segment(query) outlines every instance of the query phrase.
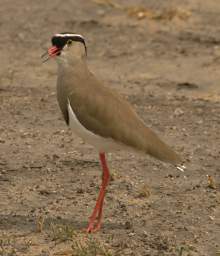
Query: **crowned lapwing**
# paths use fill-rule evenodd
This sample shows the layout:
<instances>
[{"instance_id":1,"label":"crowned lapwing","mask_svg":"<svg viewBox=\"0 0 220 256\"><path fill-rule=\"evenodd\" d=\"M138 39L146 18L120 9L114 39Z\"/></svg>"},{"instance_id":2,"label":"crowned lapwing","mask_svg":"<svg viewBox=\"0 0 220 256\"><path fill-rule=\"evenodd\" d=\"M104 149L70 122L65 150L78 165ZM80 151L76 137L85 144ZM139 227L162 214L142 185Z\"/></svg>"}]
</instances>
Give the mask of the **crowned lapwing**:
<instances>
[{"instance_id":1,"label":"crowned lapwing","mask_svg":"<svg viewBox=\"0 0 220 256\"><path fill-rule=\"evenodd\" d=\"M45 61L54 56L58 64L57 93L57 97L60 108L67 125L72 129L75 134L79 136L86 142L94 146L98 151L103 172L102 181L98 198L94 209L89 221L87 232L93 232L99 229L101 225L102 212L105 193L109 180L109 170L106 162L105 153L123 149L132 149L138 152L147 154L165 162L171 163L181 170L182 159L150 129L146 127L144 123L135 112L129 103L118 94L103 84L92 74L88 68L86 60L87 56L87 50L84 37L78 34L70 33L59 33L52 36L52 47L42 56Z\"/></svg>"}]
</instances>

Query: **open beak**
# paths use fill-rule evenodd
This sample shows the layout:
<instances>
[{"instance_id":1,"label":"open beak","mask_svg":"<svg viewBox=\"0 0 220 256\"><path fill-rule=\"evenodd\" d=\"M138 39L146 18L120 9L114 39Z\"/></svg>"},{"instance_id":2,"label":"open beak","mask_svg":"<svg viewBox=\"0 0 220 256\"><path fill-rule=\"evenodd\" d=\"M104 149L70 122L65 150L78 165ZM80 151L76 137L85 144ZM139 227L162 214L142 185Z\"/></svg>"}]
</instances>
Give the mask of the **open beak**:
<instances>
[{"instance_id":1,"label":"open beak","mask_svg":"<svg viewBox=\"0 0 220 256\"><path fill-rule=\"evenodd\" d=\"M42 61L44 63L47 61L52 57L54 57L58 55L61 51L61 49L56 46L53 46L49 48L45 53L41 55Z\"/></svg>"}]
</instances>

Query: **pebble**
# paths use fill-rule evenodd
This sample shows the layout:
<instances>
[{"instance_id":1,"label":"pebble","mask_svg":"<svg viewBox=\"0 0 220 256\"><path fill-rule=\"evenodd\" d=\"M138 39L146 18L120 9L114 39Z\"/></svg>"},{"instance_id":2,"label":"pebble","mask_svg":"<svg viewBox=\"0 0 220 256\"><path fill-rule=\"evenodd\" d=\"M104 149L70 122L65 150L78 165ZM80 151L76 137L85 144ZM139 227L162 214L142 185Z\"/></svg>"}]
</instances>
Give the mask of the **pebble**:
<instances>
[{"instance_id":1,"label":"pebble","mask_svg":"<svg viewBox=\"0 0 220 256\"><path fill-rule=\"evenodd\" d=\"M174 115L177 116L181 116L185 113L184 112L181 108L176 108L174 111Z\"/></svg>"},{"instance_id":2,"label":"pebble","mask_svg":"<svg viewBox=\"0 0 220 256\"><path fill-rule=\"evenodd\" d=\"M132 223L130 221L126 221L125 224L125 229L131 229L132 227Z\"/></svg>"}]
</instances>

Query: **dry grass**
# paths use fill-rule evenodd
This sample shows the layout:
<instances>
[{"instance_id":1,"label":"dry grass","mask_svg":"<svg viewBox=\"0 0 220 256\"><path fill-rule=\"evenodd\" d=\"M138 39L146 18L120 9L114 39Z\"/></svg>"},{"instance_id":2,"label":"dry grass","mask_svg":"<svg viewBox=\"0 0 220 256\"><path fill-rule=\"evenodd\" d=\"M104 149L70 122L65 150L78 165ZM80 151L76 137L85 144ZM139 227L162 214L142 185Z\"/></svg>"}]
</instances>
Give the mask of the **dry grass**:
<instances>
[{"instance_id":1,"label":"dry grass","mask_svg":"<svg viewBox=\"0 0 220 256\"><path fill-rule=\"evenodd\" d=\"M138 193L137 197L140 198L149 198L151 194L149 187L146 185L142 185L144 186L141 186L138 192Z\"/></svg>"},{"instance_id":2,"label":"dry grass","mask_svg":"<svg viewBox=\"0 0 220 256\"><path fill-rule=\"evenodd\" d=\"M50 236L52 240L58 243L60 242L71 241L76 236L76 232L75 231L71 226L63 225L59 225L51 223L50 225L51 231Z\"/></svg>"},{"instance_id":3,"label":"dry grass","mask_svg":"<svg viewBox=\"0 0 220 256\"><path fill-rule=\"evenodd\" d=\"M9 238L0 238L0 256L15 256L16 254L16 250L13 245L15 244L14 240Z\"/></svg>"},{"instance_id":4,"label":"dry grass","mask_svg":"<svg viewBox=\"0 0 220 256\"><path fill-rule=\"evenodd\" d=\"M3 236L1 237L0 238L0 256L17 256L19 252L20 253L24 254L28 252L30 248L30 244L29 241L22 240L18 240L13 236Z\"/></svg>"},{"instance_id":5,"label":"dry grass","mask_svg":"<svg viewBox=\"0 0 220 256\"><path fill-rule=\"evenodd\" d=\"M212 189L216 189L215 181L214 180L212 176L208 175L207 174L208 182L208 187Z\"/></svg>"},{"instance_id":6,"label":"dry grass","mask_svg":"<svg viewBox=\"0 0 220 256\"><path fill-rule=\"evenodd\" d=\"M216 256L220 256L220 250L219 249L216 253Z\"/></svg>"},{"instance_id":7,"label":"dry grass","mask_svg":"<svg viewBox=\"0 0 220 256\"><path fill-rule=\"evenodd\" d=\"M36 232L42 233L41 232L43 231L45 216L43 215L39 215L36 220Z\"/></svg>"},{"instance_id":8,"label":"dry grass","mask_svg":"<svg viewBox=\"0 0 220 256\"><path fill-rule=\"evenodd\" d=\"M144 7L138 6L133 6L135 7L131 7L127 8L127 14L132 17L139 19L149 18L150 19L159 20L163 20L170 21L174 19L175 18L177 18L181 20L187 20L191 15L192 14L188 11L181 8L175 8L159 11L155 11Z\"/></svg>"},{"instance_id":9,"label":"dry grass","mask_svg":"<svg viewBox=\"0 0 220 256\"><path fill-rule=\"evenodd\" d=\"M82 233L76 232L71 226L63 225L56 225L51 223L50 225L51 229L50 238L57 243L71 242L71 249L67 249L62 251L56 252L55 256L56 255L75 256L113 256L113 253L108 250L104 244L93 237L93 235L89 235Z\"/></svg>"},{"instance_id":10,"label":"dry grass","mask_svg":"<svg viewBox=\"0 0 220 256\"><path fill-rule=\"evenodd\" d=\"M113 256L112 252L109 251L102 243L95 239L91 236L78 236L77 238L73 240L72 248L73 254L71 255L76 256Z\"/></svg>"},{"instance_id":11,"label":"dry grass","mask_svg":"<svg viewBox=\"0 0 220 256\"><path fill-rule=\"evenodd\" d=\"M149 19L160 20L171 21L176 18L180 20L186 20L191 16L191 12L187 10L180 7L171 8L162 10L155 10L147 8L146 7L137 5L135 6L124 7L115 1L111 0L93 0L94 3L99 5L108 6L113 8L120 9L126 12L128 16L135 18L139 20L147 18Z\"/></svg>"},{"instance_id":12,"label":"dry grass","mask_svg":"<svg viewBox=\"0 0 220 256\"><path fill-rule=\"evenodd\" d=\"M96 3L96 4L108 6L116 8L120 8L121 6L112 0L94 0L92 1Z\"/></svg>"},{"instance_id":13,"label":"dry grass","mask_svg":"<svg viewBox=\"0 0 220 256\"><path fill-rule=\"evenodd\" d=\"M178 248L177 247L176 253L177 251L177 256L191 256L196 255L193 253L197 252L196 248L195 248L191 245L189 244L185 244L183 245Z\"/></svg>"}]
</instances>

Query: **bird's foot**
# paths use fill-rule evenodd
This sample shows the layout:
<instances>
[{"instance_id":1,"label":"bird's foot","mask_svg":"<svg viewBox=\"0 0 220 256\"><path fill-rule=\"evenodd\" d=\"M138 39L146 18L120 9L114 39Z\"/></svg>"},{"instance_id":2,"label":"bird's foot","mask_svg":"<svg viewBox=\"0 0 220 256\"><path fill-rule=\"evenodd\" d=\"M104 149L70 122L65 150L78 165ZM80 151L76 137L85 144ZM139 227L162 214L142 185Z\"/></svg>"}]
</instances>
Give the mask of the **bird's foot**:
<instances>
[{"instance_id":1,"label":"bird's foot","mask_svg":"<svg viewBox=\"0 0 220 256\"><path fill-rule=\"evenodd\" d=\"M89 224L86 231L88 233L93 233L97 231L101 228L101 219L98 219L97 223L95 223L95 220L90 220Z\"/></svg>"}]
</instances>

